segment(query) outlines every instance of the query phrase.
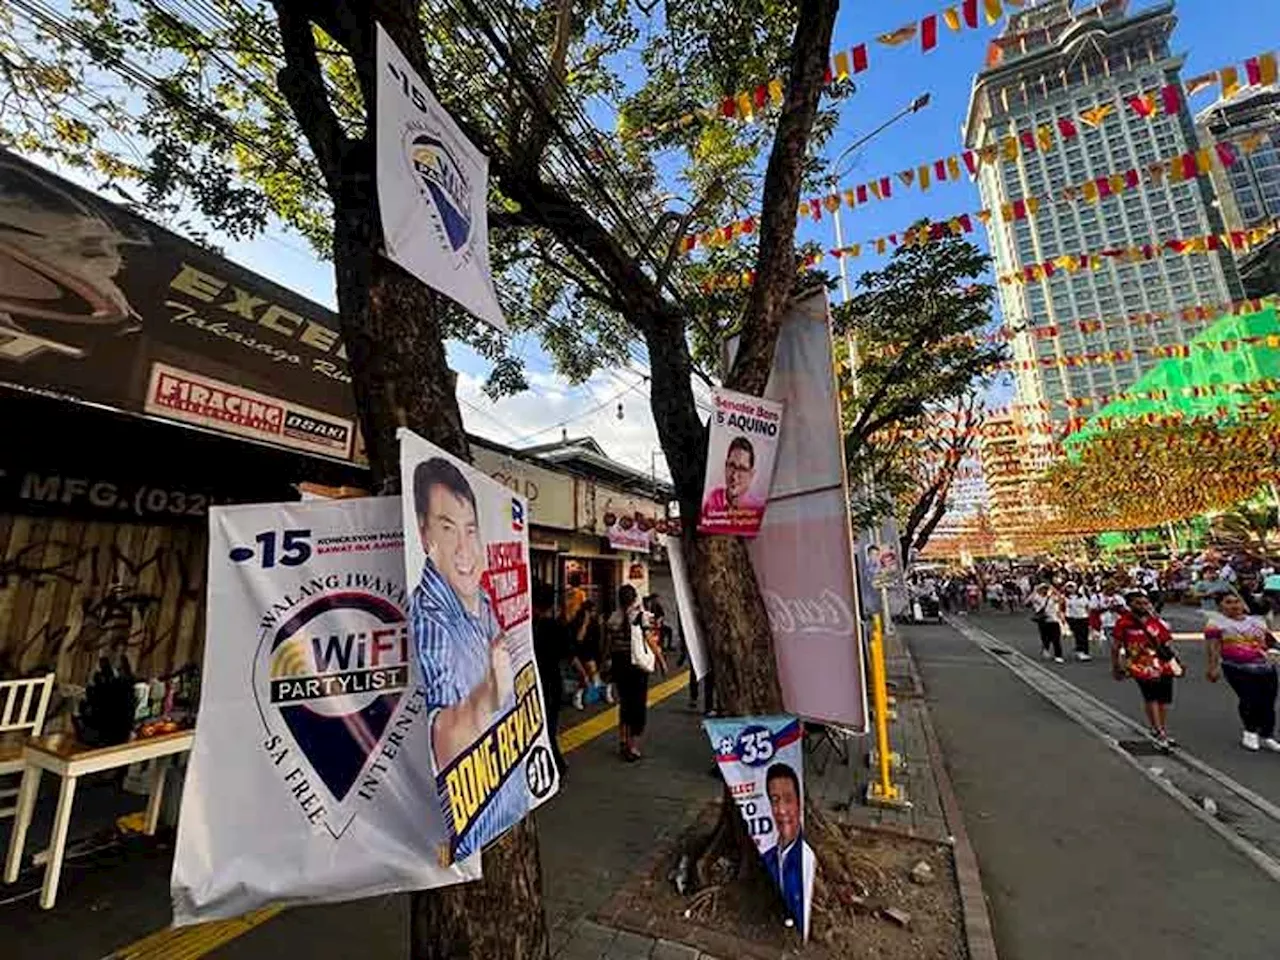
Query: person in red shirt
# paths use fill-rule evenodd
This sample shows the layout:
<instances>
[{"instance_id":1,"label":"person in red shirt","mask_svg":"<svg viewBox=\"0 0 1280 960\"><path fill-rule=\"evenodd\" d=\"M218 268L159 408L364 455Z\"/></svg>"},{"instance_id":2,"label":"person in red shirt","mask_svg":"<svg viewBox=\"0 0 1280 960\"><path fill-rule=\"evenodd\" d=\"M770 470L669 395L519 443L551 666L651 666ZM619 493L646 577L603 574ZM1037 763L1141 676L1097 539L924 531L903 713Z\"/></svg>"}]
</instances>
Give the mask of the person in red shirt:
<instances>
[{"instance_id":1,"label":"person in red shirt","mask_svg":"<svg viewBox=\"0 0 1280 960\"><path fill-rule=\"evenodd\" d=\"M1173 698L1173 679L1182 674L1182 667L1173 651L1171 634L1167 624L1156 614L1149 597L1143 589L1126 592L1127 610L1119 616L1113 628L1111 659L1113 674L1118 681L1133 677L1142 693L1145 714L1153 738L1159 746L1166 749L1174 744L1167 731L1167 714Z\"/></svg>"}]
</instances>

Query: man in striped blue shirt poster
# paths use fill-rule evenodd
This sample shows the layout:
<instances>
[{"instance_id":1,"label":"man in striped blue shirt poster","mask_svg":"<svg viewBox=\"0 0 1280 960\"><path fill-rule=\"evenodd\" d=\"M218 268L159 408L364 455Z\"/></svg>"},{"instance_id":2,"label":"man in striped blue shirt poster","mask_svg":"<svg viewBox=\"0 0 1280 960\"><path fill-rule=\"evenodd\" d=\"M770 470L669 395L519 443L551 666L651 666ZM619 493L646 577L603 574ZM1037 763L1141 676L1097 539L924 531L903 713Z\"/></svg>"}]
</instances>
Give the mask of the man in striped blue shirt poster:
<instances>
[{"instance_id":1,"label":"man in striped blue shirt poster","mask_svg":"<svg viewBox=\"0 0 1280 960\"><path fill-rule=\"evenodd\" d=\"M450 766L516 708L512 661L507 639L482 584L486 561L475 492L460 468L441 456L419 462L413 470L413 497L419 535L427 558L410 602L410 624L426 688L426 703L431 715L431 739L435 772L442 781ZM522 764L508 770L505 781L471 813L461 834L454 836L452 858L461 860L478 851L526 815L531 803ZM452 823L444 783L440 785L446 823Z\"/></svg>"}]
</instances>

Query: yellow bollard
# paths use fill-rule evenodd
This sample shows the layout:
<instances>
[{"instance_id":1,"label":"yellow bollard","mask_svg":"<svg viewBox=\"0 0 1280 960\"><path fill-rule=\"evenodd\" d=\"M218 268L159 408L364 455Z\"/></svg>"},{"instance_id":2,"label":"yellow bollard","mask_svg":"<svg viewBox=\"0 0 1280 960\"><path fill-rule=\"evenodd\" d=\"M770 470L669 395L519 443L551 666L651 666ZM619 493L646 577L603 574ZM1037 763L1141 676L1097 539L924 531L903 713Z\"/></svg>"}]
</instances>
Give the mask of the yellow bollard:
<instances>
[{"instance_id":1,"label":"yellow bollard","mask_svg":"<svg viewBox=\"0 0 1280 960\"><path fill-rule=\"evenodd\" d=\"M870 648L872 693L875 717L877 777L867 788L867 802L871 805L900 808L909 806L904 789L892 781L892 768L894 757L889 740L888 725L889 716L887 682L881 617L877 613L873 618Z\"/></svg>"}]
</instances>

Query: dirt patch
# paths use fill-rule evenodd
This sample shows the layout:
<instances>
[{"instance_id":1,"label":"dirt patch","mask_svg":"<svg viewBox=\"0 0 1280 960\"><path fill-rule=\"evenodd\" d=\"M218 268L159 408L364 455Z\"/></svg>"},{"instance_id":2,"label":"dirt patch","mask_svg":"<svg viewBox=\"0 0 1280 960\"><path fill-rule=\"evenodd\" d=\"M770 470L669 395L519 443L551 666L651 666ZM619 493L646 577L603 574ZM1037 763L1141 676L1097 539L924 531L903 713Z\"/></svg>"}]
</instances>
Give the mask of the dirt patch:
<instances>
[{"instance_id":1,"label":"dirt patch","mask_svg":"<svg viewBox=\"0 0 1280 960\"><path fill-rule=\"evenodd\" d=\"M714 823L714 813L707 812L685 838L658 852L648 865L635 874L597 917L606 924L685 943L727 960L738 958L828 960L853 956L893 958L897 960L963 960L966 956L961 907L950 846L838 824L830 828L839 835L837 845L827 844L830 863L817 872L809 943L802 943L797 931L785 927L786 914L780 898L763 869L741 879L730 879L732 865L722 861L702 890L680 896L671 880L680 855L694 837L707 832ZM909 875L920 862L928 863L933 881L916 884ZM905 928L889 917L889 910L910 917Z\"/></svg>"}]
</instances>

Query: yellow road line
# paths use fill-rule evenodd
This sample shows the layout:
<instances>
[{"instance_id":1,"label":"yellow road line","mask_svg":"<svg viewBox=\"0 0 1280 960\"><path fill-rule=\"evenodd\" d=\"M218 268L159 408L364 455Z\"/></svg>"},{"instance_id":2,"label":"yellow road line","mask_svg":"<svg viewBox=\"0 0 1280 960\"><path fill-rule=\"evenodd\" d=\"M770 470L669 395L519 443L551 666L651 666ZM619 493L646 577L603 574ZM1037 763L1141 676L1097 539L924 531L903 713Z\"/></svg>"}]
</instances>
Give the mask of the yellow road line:
<instances>
[{"instance_id":1,"label":"yellow road line","mask_svg":"<svg viewBox=\"0 0 1280 960\"><path fill-rule=\"evenodd\" d=\"M280 914L286 908L278 906L269 906L240 917L185 927L160 930L111 954L112 960L197 960ZM568 753L599 737L619 724L619 711L615 706L563 731L558 738L562 753ZM648 689L648 704L656 705L688 685L688 671L684 671Z\"/></svg>"}]
</instances>

